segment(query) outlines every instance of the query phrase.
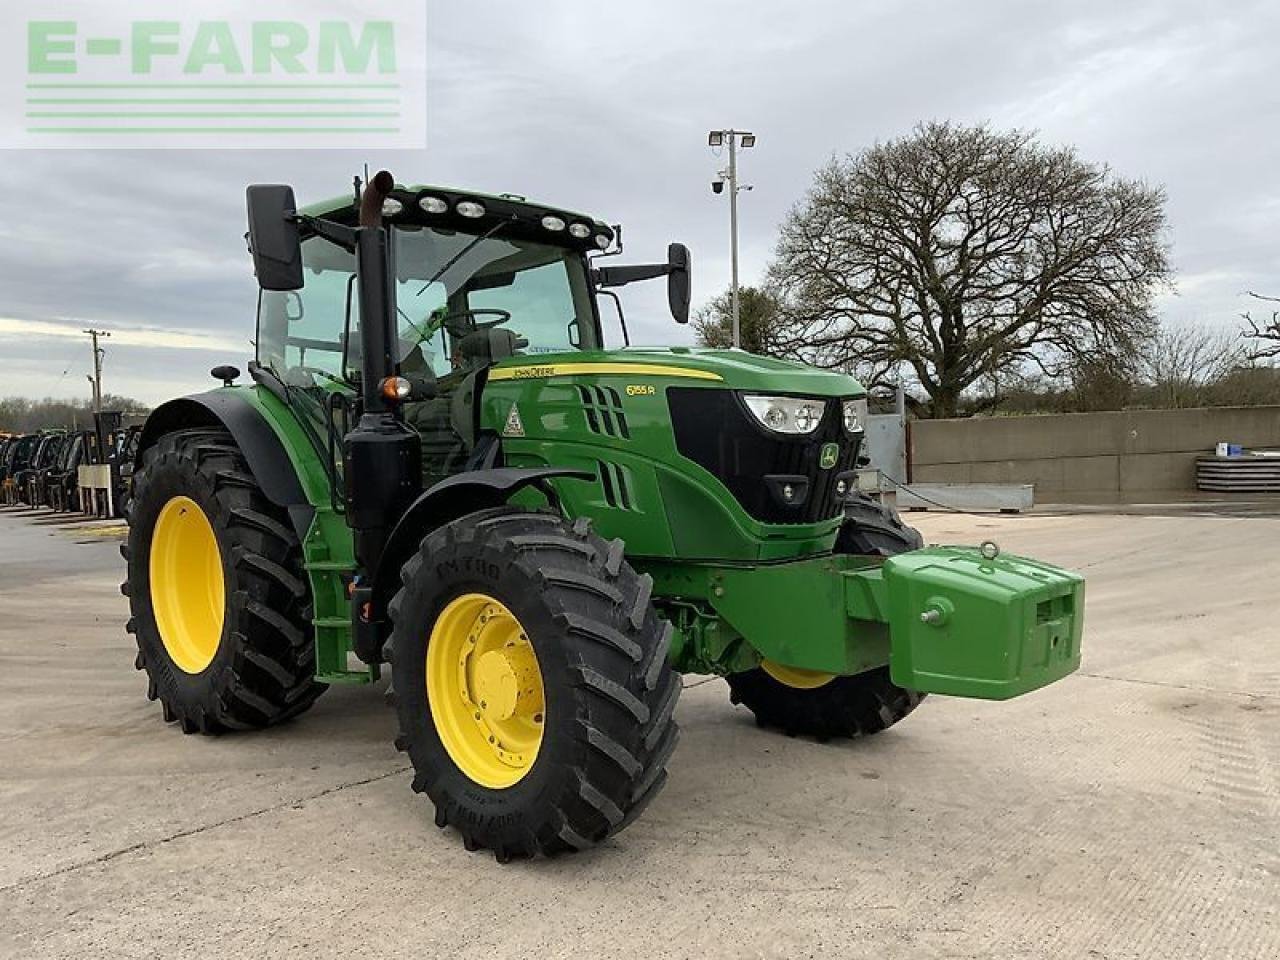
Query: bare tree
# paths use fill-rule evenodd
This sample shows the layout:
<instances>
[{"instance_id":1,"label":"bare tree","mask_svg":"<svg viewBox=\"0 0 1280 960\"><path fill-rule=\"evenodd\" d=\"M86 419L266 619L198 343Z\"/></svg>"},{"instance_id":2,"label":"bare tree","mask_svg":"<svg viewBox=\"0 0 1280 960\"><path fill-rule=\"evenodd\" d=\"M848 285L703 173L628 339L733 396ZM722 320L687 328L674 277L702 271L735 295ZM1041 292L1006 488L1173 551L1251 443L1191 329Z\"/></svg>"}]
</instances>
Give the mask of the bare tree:
<instances>
[{"instance_id":1,"label":"bare tree","mask_svg":"<svg viewBox=\"0 0 1280 960\"><path fill-rule=\"evenodd\" d=\"M777 351L823 366L860 372L871 384L900 377L903 366L929 397L932 416L955 416L962 394L976 383L1031 365L1058 377L1075 358L1132 356L1154 327L1152 296L1169 282L1171 270L1162 237L1165 223L1163 190L1112 175L1107 167L1083 162L1072 149L1042 147L1027 133L936 122L918 126L910 135L831 162L817 173L814 186L784 222L771 277L783 295L787 323L777 340Z\"/></svg>"},{"instance_id":2,"label":"bare tree","mask_svg":"<svg viewBox=\"0 0 1280 960\"><path fill-rule=\"evenodd\" d=\"M1249 353L1251 360L1272 360L1280 358L1280 310L1271 307L1271 315L1269 320L1261 320L1253 318L1251 310L1241 315L1250 328L1244 333L1245 339L1253 341ZM1247 291L1248 296L1264 303L1280 304L1280 297L1269 296Z\"/></svg>"},{"instance_id":3,"label":"bare tree","mask_svg":"<svg viewBox=\"0 0 1280 960\"><path fill-rule=\"evenodd\" d=\"M39 400L16 396L0 397L0 432L15 432L19 433L49 428L87 428L93 424L92 403L86 399L69 400L49 398ZM132 398L108 394L103 397L103 408L128 414L144 414L150 411L146 405Z\"/></svg>"},{"instance_id":4,"label":"bare tree","mask_svg":"<svg viewBox=\"0 0 1280 960\"><path fill-rule=\"evenodd\" d=\"M1140 375L1138 358L1103 355L1078 358L1071 363L1064 378L1072 404L1072 411L1086 412L1122 410L1133 402Z\"/></svg>"},{"instance_id":5,"label":"bare tree","mask_svg":"<svg viewBox=\"0 0 1280 960\"><path fill-rule=\"evenodd\" d=\"M777 352L774 345L780 323L778 299L770 290L747 286L739 289L739 311L741 347L748 352L767 355ZM693 321L699 344L709 347L727 348L732 346L732 317L730 292L726 290L697 312Z\"/></svg>"},{"instance_id":6,"label":"bare tree","mask_svg":"<svg viewBox=\"0 0 1280 960\"><path fill-rule=\"evenodd\" d=\"M1249 353L1234 330L1186 324L1161 327L1146 344L1140 356L1140 368L1142 379L1154 392L1153 400L1162 408L1179 408L1209 404L1210 388L1224 382L1233 373L1249 365Z\"/></svg>"}]
</instances>

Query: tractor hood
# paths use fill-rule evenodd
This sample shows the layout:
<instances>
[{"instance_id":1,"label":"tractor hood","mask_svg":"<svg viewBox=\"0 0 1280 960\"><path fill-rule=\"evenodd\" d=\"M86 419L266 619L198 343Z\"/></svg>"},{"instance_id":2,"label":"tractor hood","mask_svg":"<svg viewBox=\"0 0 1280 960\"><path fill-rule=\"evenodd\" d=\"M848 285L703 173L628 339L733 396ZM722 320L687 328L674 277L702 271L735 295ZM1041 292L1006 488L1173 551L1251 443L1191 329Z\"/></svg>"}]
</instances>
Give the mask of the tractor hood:
<instances>
[{"instance_id":1,"label":"tractor hood","mask_svg":"<svg viewBox=\"0 0 1280 960\"><path fill-rule=\"evenodd\" d=\"M675 347L640 347L609 351L569 351L517 356L502 361L491 369L489 380L507 380L616 375L641 377L655 376L738 390L819 397L858 397L867 392L857 380L844 374L821 370L798 363L755 355L739 350Z\"/></svg>"}]
</instances>

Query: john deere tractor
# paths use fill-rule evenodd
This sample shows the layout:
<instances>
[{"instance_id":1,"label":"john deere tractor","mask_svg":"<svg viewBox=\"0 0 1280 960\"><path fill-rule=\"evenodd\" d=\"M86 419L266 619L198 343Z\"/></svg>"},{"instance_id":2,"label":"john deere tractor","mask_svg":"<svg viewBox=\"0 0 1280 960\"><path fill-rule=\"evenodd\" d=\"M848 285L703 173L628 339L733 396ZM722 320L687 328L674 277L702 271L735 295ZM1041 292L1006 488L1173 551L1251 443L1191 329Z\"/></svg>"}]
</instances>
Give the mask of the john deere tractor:
<instances>
[{"instance_id":1,"label":"john deere tractor","mask_svg":"<svg viewBox=\"0 0 1280 960\"><path fill-rule=\"evenodd\" d=\"M1079 665L1084 582L1071 573L991 547L929 547L890 511L854 492L867 414L866 390L850 377L732 350L606 347L605 331L623 318L612 288L664 277L675 321L689 320L689 251L672 243L665 263L617 266L621 228L520 197L397 184L385 171L351 195L300 209L287 185L248 188L249 238L260 292L250 386L228 365L212 371L223 386L159 406L143 428L133 483L125 590L148 694L186 734L273 726L305 712L331 683L369 683L385 668L414 790L430 797L437 826L455 828L468 849L489 848L499 860L588 848L627 826L660 791L678 734L673 715L684 672L719 675L761 725L820 739L874 734L905 718L928 692L993 699L1014 698L1065 676Z\"/></svg>"}]
</instances>

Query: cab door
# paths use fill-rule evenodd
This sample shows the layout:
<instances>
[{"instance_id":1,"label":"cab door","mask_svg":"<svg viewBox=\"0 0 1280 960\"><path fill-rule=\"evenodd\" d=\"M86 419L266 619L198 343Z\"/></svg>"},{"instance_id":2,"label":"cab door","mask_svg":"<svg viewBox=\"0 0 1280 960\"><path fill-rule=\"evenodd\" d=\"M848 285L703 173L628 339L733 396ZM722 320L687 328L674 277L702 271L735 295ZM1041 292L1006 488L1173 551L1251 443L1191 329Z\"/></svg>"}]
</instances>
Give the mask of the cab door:
<instances>
[{"instance_id":1,"label":"cab door","mask_svg":"<svg viewBox=\"0 0 1280 960\"><path fill-rule=\"evenodd\" d=\"M284 386L288 401L315 448L329 467L334 491L341 490L342 474L341 442L351 420L360 382L359 328L354 256L314 236L303 243L304 287L297 291L261 291L256 346L257 361Z\"/></svg>"}]
</instances>

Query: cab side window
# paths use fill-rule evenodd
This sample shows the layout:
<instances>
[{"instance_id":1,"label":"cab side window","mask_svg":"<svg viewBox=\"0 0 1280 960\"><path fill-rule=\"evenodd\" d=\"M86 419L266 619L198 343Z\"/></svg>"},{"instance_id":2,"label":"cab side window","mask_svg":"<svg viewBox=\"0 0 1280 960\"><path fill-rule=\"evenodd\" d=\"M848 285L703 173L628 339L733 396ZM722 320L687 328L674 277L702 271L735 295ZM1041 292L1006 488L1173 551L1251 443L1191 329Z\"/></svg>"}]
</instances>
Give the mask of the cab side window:
<instances>
[{"instance_id":1,"label":"cab side window","mask_svg":"<svg viewBox=\"0 0 1280 960\"><path fill-rule=\"evenodd\" d=\"M258 361L291 385L305 385L318 374L341 379L346 372L359 372L357 316L358 312L354 256L318 238L310 238L303 244L304 286L300 291L261 291L257 344ZM342 369L344 346L349 337L351 343L347 351L348 371ZM352 316L348 331L348 310Z\"/></svg>"}]
</instances>

